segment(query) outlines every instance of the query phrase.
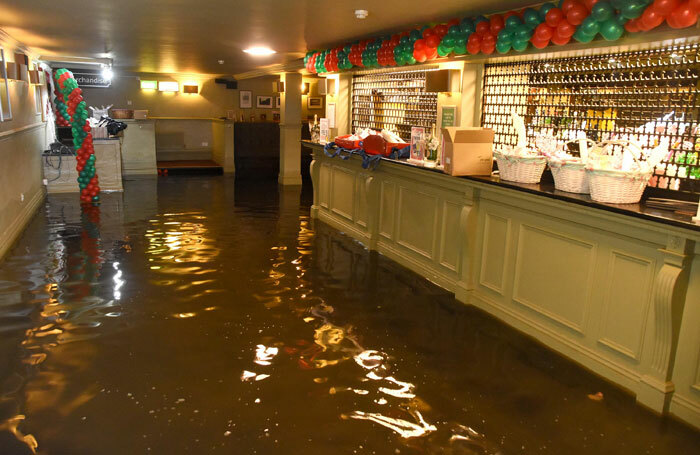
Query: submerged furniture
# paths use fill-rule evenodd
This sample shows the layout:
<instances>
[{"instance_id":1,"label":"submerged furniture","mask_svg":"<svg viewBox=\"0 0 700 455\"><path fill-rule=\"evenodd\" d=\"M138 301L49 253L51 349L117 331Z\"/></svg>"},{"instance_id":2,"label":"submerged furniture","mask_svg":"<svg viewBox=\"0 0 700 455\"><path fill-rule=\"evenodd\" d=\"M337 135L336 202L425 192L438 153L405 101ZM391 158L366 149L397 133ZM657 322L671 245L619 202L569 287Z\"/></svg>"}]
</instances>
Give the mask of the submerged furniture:
<instances>
[{"instance_id":1,"label":"submerged furniture","mask_svg":"<svg viewBox=\"0 0 700 455\"><path fill-rule=\"evenodd\" d=\"M95 139L93 143L96 157L95 165L100 185L102 191L123 191L122 177L121 147L119 138L111 139ZM57 156L53 155L44 155L44 177L47 182L47 193L67 193L80 191L77 181L78 175L76 168L76 157L72 155Z\"/></svg>"},{"instance_id":2,"label":"submerged furniture","mask_svg":"<svg viewBox=\"0 0 700 455\"><path fill-rule=\"evenodd\" d=\"M440 172L384 159L374 172L362 168L360 156L352 156L347 160L327 157L319 144L305 143L315 150L311 170L315 194L311 214L452 292L462 302L475 305L635 394L638 402L659 413L669 412L700 428L700 236L700 223L694 223L690 216L650 209L642 205L609 205L592 202L588 196L555 192L552 185L507 184L494 177L451 177Z\"/></svg>"}]
</instances>

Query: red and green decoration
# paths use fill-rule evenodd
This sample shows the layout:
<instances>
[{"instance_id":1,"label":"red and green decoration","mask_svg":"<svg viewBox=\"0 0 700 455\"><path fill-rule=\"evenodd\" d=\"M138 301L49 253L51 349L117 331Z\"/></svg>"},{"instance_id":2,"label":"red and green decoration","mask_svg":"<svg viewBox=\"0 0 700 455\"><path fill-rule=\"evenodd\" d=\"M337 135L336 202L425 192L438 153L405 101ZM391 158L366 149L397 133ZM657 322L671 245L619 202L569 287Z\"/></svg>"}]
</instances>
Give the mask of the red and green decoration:
<instances>
[{"instance_id":1,"label":"red and green decoration","mask_svg":"<svg viewBox=\"0 0 700 455\"><path fill-rule=\"evenodd\" d=\"M87 110L87 106L82 96L82 91L79 87L71 72L65 69L59 69L54 74L57 89L61 97L57 95L56 106L61 115L56 118L66 120L72 128L73 141L77 154L77 170L79 174L77 179L81 192L80 199L82 203L99 202L99 195L100 189L95 167L95 156L90 124L88 120L89 115Z\"/></svg>"},{"instance_id":2,"label":"red and green decoration","mask_svg":"<svg viewBox=\"0 0 700 455\"><path fill-rule=\"evenodd\" d=\"M410 65L453 55L523 52L531 45L537 49L568 44L572 40L582 43L589 43L599 36L608 41L616 41L624 35L649 31L665 23L672 28L679 29L691 27L697 23L700 10L700 0L561 0L559 4L547 3L538 7L473 18L455 19L443 24L435 24L397 34L359 41L332 49L308 52L304 59L306 69L312 73L336 72L354 68L375 68Z\"/></svg>"}]
</instances>

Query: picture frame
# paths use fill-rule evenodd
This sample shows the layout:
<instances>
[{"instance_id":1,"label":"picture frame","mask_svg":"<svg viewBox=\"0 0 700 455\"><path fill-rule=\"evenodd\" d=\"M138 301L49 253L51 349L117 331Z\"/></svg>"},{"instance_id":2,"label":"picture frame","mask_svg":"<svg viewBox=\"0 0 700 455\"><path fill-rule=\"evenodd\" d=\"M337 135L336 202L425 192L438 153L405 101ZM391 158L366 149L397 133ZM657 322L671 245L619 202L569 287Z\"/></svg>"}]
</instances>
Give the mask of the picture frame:
<instances>
[{"instance_id":1,"label":"picture frame","mask_svg":"<svg viewBox=\"0 0 700 455\"><path fill-rule=\"evenodd\" d=\"M259 108L268 109L272 109L273 107L273 98L272 96L264 95L258 95L257 98L256 107Z\"/></svg>"},{"instance_id":2,"label":"picture frame","mask_svg":"<svg viewBox=\"0 0 700 455\"><path fill-rule=\"evenodd\" d=\"M322 97L308 97L307 100L307 108L310 109L322 109L323 99Z\"/></svg>"},{"instance_id":3,"label":"picture frame","mask_svg":"<svg viewBox=\"0 0 700 455\"><path fill-rule=\"evenodd\" d=\"M252 108L252 91L245 90L241 90L239 93L239 107L243 109L250 108Z\"/></svg>"},{"instance_id":4,"label":"picture frame","mask_svg":"<svg viewBox=\"0 0 700 455\"><path fill-rule=\"evenodd\" d=\"M281 109L281 97L279 96L278 95L275 99L275 108L279 109L280 107Z\"/></svg>"},{"instance_id":5,"label":"picture frame","mask_svg":"<svg viewBox=\"0 0 700 455\"><path fill-rule=\"evenodd\" d=\"M4 50L0 47L0 122L4 121L8 121L12 119L11 99L9 89L9 82L7 74L6 60L5 59Z\"/></svg>"}]
</instances>

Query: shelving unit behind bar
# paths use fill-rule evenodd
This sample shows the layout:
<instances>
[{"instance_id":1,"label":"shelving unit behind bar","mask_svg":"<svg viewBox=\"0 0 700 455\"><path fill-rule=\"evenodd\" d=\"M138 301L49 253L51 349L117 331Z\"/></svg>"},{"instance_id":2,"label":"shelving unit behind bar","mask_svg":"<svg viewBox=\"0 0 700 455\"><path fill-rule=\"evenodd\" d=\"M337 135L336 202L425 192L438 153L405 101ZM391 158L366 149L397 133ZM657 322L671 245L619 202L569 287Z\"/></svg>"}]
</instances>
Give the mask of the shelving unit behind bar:
<instances>
[{"instance_id":1,"label":"shelving unit behind bar","mask_svg":"<svg viewBox=\"0 0 700 455\"><path fill-rule=\"evenodd\" d=\"M698 86L700 71L700 51L698 43L652 49L541 60L525 60L485 64L483 87L483 104L481 125L495 129L496 148L516 144L516 138L510 115L513 109L523 117L528 128L528 139L532 144L537 134L552 134L563 140L574 139L578 131L584 131L591 140L598 141L627 137L636 141L644 148L653 147L665 138L669 140L671 150L666 160L656 168L649 186L673 192L700 193L700 122L698 108Z\"/></svg>"},{"instance_id":2,"label":"shelving unit behind bar","mask_svg":"<svg viewBox=\"0 0 700 455\"><path fill-rule=\"evenodd\" d=\"M405 140L410 140L411 126L423 126L429 131L435 126L437 118L437 93L424 92L426 72L437 70L438 67L407 71L379 71L354 74L352 85L352 127L353 133L359 128L387 129L396 132Z\"/></svg>"}]
</instances>

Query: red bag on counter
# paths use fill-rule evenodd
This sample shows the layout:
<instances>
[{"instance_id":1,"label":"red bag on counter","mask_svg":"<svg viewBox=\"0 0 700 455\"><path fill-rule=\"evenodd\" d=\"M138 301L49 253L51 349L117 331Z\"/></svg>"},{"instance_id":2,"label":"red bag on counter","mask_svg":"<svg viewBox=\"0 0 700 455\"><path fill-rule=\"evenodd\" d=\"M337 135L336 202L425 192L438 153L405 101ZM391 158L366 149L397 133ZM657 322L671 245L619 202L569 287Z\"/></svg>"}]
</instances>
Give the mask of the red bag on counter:
<instances>
[{"instance_id":1,"label":"red bag on counter","mask_svg":"<svg viewBox=\"0 0 700 455\"><path fill-rule=\"evenodd\" d=\"M401 149L409 145L405 143L398 143L388 142L380 135L371 135L363 140L363 148L368 155L380 155L386 157L390 156L393 148L397 148Z\"/></svg>"}]
</instances>

